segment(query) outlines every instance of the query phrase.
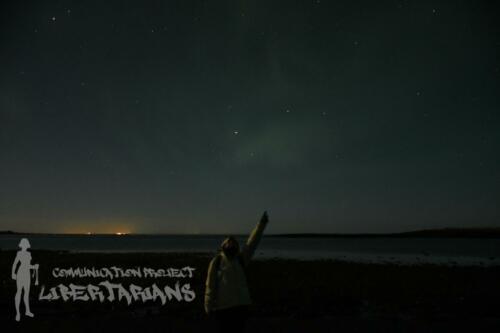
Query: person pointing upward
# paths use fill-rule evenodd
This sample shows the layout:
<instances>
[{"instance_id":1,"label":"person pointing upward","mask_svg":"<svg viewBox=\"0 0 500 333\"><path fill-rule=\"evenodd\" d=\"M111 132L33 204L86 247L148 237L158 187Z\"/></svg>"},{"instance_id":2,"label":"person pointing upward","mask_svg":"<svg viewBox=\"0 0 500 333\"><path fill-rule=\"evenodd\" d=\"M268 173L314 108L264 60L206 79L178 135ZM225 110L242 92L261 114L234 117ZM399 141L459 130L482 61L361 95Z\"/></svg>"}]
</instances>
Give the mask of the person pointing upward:
<instances>
[{"instance_id":1,"label":"person pointing upward","mask_svg":"<svg viewBox=\"0 0 500 333\"><path fill-rule=\"evenodd\" d=\"M248 314L249 307L252 303L247 283L245 271L252 258L261 239L269 220L267 213L265 211L260 220L249 236L246 243L240 251L239 242L232 236L225 238L221 245L219 253L210 261L205 286L205 297L204 301L205 312L215 318L221 332L230 331L234 331L234 327L244 327Z\"/></svg>"}]
</instances>

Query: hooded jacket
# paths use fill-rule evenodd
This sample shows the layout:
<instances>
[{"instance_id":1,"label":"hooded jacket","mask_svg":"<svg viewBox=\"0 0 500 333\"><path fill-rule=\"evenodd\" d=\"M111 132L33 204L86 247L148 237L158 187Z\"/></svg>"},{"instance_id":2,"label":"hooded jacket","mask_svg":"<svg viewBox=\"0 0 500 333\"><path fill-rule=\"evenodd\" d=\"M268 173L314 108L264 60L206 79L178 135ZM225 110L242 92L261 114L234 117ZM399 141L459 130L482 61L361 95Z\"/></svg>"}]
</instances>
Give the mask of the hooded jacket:
<instances>
[{"instance_id":1,"label":"hooded jacket","mask_svg":"<svg viewBox=\"0 0 500 333\"><path fill-rule=\"evenodd\" d=\"M252 258L259 243L267 222L260 221L251 233L246 243L240 252L241 260L236 255L233 259L228 257L222 251L212 259L209 265L205 287L205 298L204 306L207 313L216 310L224 309L241 305L249 305L252 303L247 284L246 276L243 265L247 266Z\"/></svg>"}]
</instances>

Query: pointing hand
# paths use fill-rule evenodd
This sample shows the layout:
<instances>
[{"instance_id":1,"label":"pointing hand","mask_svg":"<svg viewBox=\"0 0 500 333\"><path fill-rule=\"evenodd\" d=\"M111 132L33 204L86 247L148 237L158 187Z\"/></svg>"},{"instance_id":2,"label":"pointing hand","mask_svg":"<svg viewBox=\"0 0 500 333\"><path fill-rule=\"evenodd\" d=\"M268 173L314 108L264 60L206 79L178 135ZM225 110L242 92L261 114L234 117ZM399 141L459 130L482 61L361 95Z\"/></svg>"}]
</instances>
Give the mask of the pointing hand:
<instances>
[{"instance_id":1,"label":"pointing hand","mask_svg":"<svg viewBox=\"0 0 500 333\"><path fill-rule=\"evenodd\" d=\"M265 211L262 216L260 222L265 224L268 223L269 219L268 216L267 211Z\"/></svg>"}]
</instances>

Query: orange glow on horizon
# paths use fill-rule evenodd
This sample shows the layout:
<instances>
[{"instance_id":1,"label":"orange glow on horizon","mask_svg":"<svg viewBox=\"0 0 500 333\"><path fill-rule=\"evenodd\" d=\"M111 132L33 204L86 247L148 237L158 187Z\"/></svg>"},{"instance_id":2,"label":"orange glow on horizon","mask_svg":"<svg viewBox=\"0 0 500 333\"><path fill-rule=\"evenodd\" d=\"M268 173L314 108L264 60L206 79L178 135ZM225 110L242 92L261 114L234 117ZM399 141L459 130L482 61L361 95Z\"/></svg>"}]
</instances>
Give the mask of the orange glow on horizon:
<instances>
[{"instance_id":1,"label":"orange glow on horizon","mask_svg":"<svg viewBox=\"0 0 500 333\"><path fill-rule=\"evenodd\" d=\"M96 222L87 222L67 223L62 229L62 233L69 234L81 234L88 235L105 234L118 235L118 236L130 234L134 232L135 230L134 224L125 222L120 222L98 221Z\"/></svg>"}]
</instances>

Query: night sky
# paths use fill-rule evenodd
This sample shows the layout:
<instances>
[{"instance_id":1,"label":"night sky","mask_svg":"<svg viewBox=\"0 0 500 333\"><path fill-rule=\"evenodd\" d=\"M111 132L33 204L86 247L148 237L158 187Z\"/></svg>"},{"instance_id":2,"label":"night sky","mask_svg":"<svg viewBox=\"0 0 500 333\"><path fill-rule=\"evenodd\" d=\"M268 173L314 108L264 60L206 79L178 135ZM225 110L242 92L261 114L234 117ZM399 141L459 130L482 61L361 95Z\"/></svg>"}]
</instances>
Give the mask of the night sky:
<instances>
[{"instance_id":1,"label":"night sky","mask_svg":"<svg viewBox=\"0 0 500 333\"><path fill-rule=\"evenodd\" d=\"M500 71L500 44L499 13L493 1L291 1L182 0L172 1L3 1L0 8L0 229L43 232L232 233L249 232L264 209L270 211L269 233L318 232L398 232L424 228L500 226Z\"/></svg>"}]
</instances>

